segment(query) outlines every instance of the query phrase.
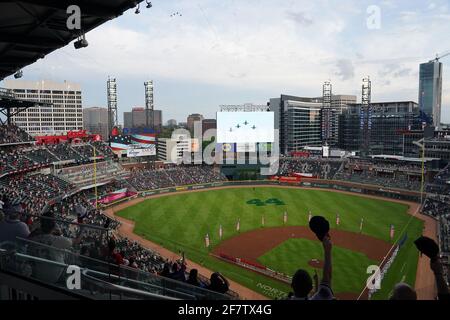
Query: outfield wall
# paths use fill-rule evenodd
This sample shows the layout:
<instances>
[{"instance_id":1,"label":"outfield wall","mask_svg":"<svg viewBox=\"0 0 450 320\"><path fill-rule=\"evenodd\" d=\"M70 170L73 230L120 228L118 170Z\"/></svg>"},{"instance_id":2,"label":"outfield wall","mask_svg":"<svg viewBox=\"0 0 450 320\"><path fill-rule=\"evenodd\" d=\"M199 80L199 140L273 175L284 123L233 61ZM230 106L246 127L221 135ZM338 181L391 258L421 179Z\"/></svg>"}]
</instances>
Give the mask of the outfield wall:
<instances>
[{"instance_id":1,"label":"outfield wall","mask_svg":"<svg viewBox=\"0 0 450 320\"><path fill-rule=\"evenodd\" d=\"M135 195L131 197L127 197L111 203L101 206L106 208L137 197L143 197L170 193L174 193L182 191L190 191L204 189L213 189L218 187L233 186L293 186L322 189L331 189L349 192L357 194L362 194L406 201L420 203L421 196L421 192L409 191L400 189L370 185L334 180L324 180L312 178L297 178L299 179L282 181L274 180L262 180L240 181L228 181L191 185L164 188L139 192ZM425 197L425 192L423 197Z\"/></svg>"},{"instance_id":2,"label":"outfield wall","mask_svg":"<svg viewBox=\"0 0 450 320\"><path fill-rule=\"evenodd\" d=\"M174 193L180 191L186 191L204 189L212 189L217 187L230 186L265 186L278 185L304 187L322 189L331 189L359 194L364 194L414 202L420 202L420 192L408 191L399 189L354 183L339 181L303 178L299 181L287 182L280 182L276 180L237 181L228 181L211 183L176 187L172 187L160 189L144 191L139 192L139 195L143 197L168 193Z\"/></svg>"}]
</instances>

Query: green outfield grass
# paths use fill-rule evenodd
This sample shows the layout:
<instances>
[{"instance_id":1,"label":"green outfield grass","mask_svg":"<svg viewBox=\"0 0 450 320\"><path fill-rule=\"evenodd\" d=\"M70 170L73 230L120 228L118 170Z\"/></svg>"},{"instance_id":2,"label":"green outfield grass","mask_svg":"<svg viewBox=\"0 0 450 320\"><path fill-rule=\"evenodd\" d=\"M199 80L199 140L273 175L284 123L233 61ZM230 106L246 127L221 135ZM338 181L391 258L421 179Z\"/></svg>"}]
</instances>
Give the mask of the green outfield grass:
<instances>
[{"instance_id":1,"label":"green outfield grass","mask_svg":"<svg viewBox=\"0 0 450 320\"><path fill-rule=\"evenodd\" d=\"M336 212L340 215L340 229L353 232L359 232L360 220L364 218L363 233L389 242L389 228L392 223L396 230L396 240L400 237L400 231L406 228L408 239L388 274L383 282L382 289L374 298L386 298L393 284L403 279L412 285L414 284L418 255L411 242L422 233L423 222L408 215L406 205L392 202L320 190L286 189L267 187L212 190L181 194L176 194L148 200L122 210L118 215L136 221L135 233L159 244L174 252L184 251L188 258L213 270L219 270L226 276L254 290L271 297L279 297L291 290L288 285L219 260L207 254L219 241L219 225L223 226L225 240L236 235L236 222L239 217L241 224L241 233L261 227L261 216L265 216L265 227L278 226L283 225L283 212L288 211L288 225L307 225L309 209L315 215L323 215L331 222L331 228L335 228ZM319 242L300 240L288 240L267 254L276 254L276 260L265 255L261 259L271 261L270 267L279 271L291 272L305 266L304 254L293 254L303 246L320 258L321 251ZM336 248L336 269L342 262L341 270L351 269L369 262L367 257L359 253L350 254L341 248ZM344 279L338 272L334 278L335 292L362 289L365 284L365 276L358 271L358 279ZM213 246L206 248L204 238L208 232Z\"/></svg>"},{"instance_id":2,"label":"green outfield grass","mask_svg":"<svg viewBox=\"0 0 450 320\"><path fill-rule=\"evenodd\" d=\"M288 274L292 275L300 268L309 271L311 275L314 274L314 268L307 263L312 259L318 259L323 260L323 250L321 242L304 239L289 239L265 254L258 259L262 264L272 269ZM364 254L335 246L332 251L333 273L333 291L337 293L344 292L361 292L361 284L364 284L367 278L366 269L368 265L376 265L378 261L372 261ZM317 270L320 278L322 275L322 269ZM294 259L286 259L286 256L296 257Z\"/></svg>"}]
</instances>

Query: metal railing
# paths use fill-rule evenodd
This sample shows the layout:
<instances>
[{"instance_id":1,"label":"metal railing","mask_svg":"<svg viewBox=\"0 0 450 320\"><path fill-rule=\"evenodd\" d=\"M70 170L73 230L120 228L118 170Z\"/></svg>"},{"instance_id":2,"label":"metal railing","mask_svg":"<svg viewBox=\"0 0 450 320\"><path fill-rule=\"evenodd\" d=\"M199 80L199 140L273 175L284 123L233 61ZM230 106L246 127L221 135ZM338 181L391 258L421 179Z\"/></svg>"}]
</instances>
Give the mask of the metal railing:
<instances>
[{"instance_id":1,"label":"metal railing","mask_svg":"<svg viewBox=\"0 0 450 320\"><path fill-rule=\"evenodd\" d=\"M27 274L38 274L40 279L49 283L56 283L65 277L65 269L61 266L75 265L85 270L84 275L87 279L92 281L96 280L110 283L110 284L129 288L177 299L214 300L227 300L232 299L232 297L205 289L205 288L193 286L186 283L167 278L126 266L113 264L86 256L77 254L68 250L60 249L41 243L24 239L18 238L13 248L18 254L30 256L47 261L55 262L55 264L49 268L52 272L48 272L47 268L38 262L33 264L35 268L31 270L29 267L20 269L31 271Z\"/></svg>"},{"instance_id":2,"label":"metal railing","mask_svg":"<svg viewBox=\"0 0 450 320\"><path fill-rule=\"evenodd\" d=\"M157 287L153 288L154 292L141 290L113 283L100 279L100 277L110 279L108 275L99 272L95 272L95 276L90 274L94 272L87 269L80 269L80 289L69 289L65 280L65 277L69 264L54 261L34 256L6 250L0 248L0 274L6 272L30 279L30 288L33 287L33 296L39 299L39 291L35 287L40 285L36 281L41 282L42 291L46 291L45 295L48 297L48 292L50 288L58 289L58 297L61 297L61 291L65 292L73 298L74 294L80 297L99 300L124 300L137 299L141 300L145 299L160 300L178 300L176 298L156 293L161 291ZM62 275L50 281L48 275L54 275L55 270ZM9 283L9 289L16 289L13 283ZM20 287L21 291L23 291L23 286Z\"/></svg>"}]
</instances>

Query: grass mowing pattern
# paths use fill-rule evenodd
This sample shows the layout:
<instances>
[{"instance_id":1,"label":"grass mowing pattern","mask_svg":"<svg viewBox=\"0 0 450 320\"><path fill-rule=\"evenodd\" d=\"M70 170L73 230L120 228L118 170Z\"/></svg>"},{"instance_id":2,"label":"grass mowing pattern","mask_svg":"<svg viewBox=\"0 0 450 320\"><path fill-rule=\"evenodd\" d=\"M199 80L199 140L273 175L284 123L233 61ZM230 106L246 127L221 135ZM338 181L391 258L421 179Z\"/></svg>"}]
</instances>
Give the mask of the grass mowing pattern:
<instances>
[{"instance_id":1,"label":"grass mowing pattern","mask_svg":"<svg viewBox=\"0 0 450 320\"><path fill-rule=\"evenodd\" d=\"M265 254L258 259L262 264L272 269L291 275L295 273L298 268L307 270L312 276L314 273L314 268L307 263L312 259L318 259L323 260L323 248L321 242L304 239L289 239ZM361 291L361 284L364 284L367 278L366 270L367 266L377 264L377 262L370 260L365 254L334 246L332 252L333 274L332 285L334 293L347 292L357 292ZM317 269L320 279L322 275L322 269ZM286 256L292 257L286 260Z\"/></svg>"},{"instance_id":2,"label":"grass mowing pattern","mask_svg":"<svg viewBox=\"0 0 450 320\"><path fill-rule=\"evenodd\" d=\"M353 232L359 232L360 220L364 218L363 233L389 242L389 228L392 223L395 227L397 240L400 236L400 232L408 223L411 217L406 213L408 207L402 204L321 190L286 189L267 187L250 188L223 189L166 196L145 201L121 211L117 215L136 221L135 233L159 244L174 252L184 251L188 258L213 270L219 270L226 276L254 290L271 297L278 296L289 291L289 287L279 282L218 260L208 255L209 250L205 248L204 237L208 232L212 246L217 245L219 241L219 225L222 224L224 232L224 239L235 236L237 219L240 218L241 233L261 227L261 216L264 215L266 227L283 225L283 211L288 210L288 225L307 226L309 209L315 215L323 215L330 221L331 227L335 228L336 214L340 215L340 229ZM414 284L418 256L411 243L422 231L423 222L414 218L408 226L408 241L391 268L406 275L406 283ZM388 275L383 282L383 287L392 288L396 277ZM265 203L269 199L277 199L285 205ZM249 204L246 202L256 203L255 199L267 204L264 205ZM386 298L390 290L386 290L379 298ZM293 259L287 253L285 260ZM365 281L360 284L361 290L365 284ZM268 285L275 290L268 290Z\"/></svg>"}]
</instances>

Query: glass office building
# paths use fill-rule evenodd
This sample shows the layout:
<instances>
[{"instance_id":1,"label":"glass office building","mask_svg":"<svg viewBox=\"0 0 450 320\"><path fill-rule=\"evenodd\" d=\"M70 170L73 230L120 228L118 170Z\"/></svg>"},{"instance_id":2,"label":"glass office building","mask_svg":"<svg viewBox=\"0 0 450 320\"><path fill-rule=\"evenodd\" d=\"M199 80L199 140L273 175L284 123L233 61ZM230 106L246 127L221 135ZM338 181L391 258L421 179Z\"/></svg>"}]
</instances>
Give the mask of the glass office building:
<instances>
[{"instance_id":1,"label":"glass office building","mask_svg":"<svg viewBox=\"0 0 450 320\"><path fill-rule=\"evenodd\" d=\"M429 125L433 125L438 128L440 127L441 110L442 88L442 63L435 61L431 61L427 63L420 64L419 85L419 95L418 99L419 103L419 108L422 113L426 115L426 118Z\"/></svg>"},{"instance_id":2,"label":"glass office building","mask_svg":"<svg viewBox=\"0 0 450 320\"><path fill-rule=\"evenodd\" d=\"M388 155L399 155L403 156L407 154L405 148L404 133L414 130L421 129L421 122L418 110L418 105L410 100L403 102L394 102L372 103L370 139L370 154L375 155L385 154ZM339 145L341 149L352 151L358 151L362 149L362 137L363 133L359 122L361 111L361 104L356 104L349 107L339 118Z\"/></svg>"},{"instance_id":3,"label":"glass office building","mask_svg":"<svg viewBox=\"0 0 450 320\"><path fill-rule=\"evenodd\" d=\"M308 98L282 95L278 98L270 99L270 110L274 112L275 128L279 130L279 144L281 153L287 155L291 152L302 150L305 146L322 146L321 133L321 115L322 103L319 99L313 98Z\"/></svg>"}]
</instances>

